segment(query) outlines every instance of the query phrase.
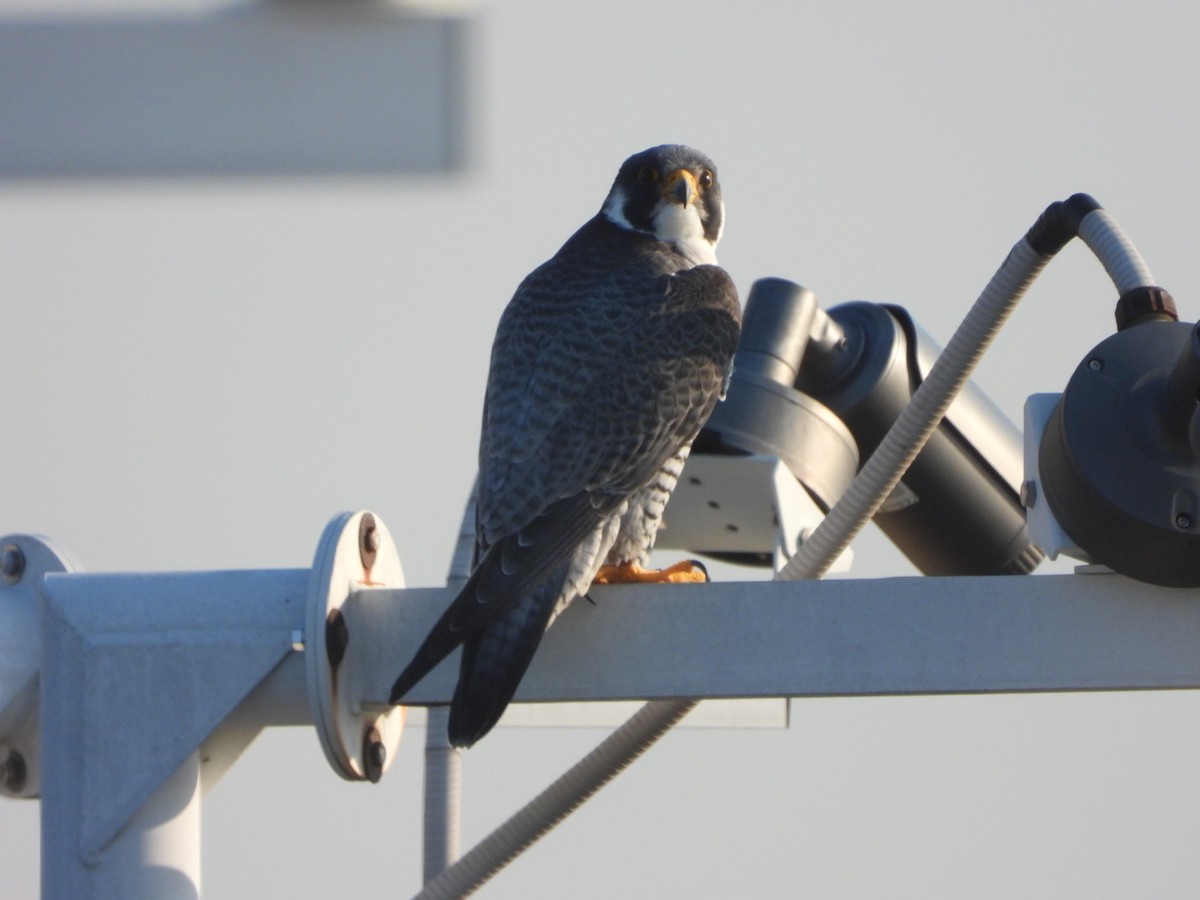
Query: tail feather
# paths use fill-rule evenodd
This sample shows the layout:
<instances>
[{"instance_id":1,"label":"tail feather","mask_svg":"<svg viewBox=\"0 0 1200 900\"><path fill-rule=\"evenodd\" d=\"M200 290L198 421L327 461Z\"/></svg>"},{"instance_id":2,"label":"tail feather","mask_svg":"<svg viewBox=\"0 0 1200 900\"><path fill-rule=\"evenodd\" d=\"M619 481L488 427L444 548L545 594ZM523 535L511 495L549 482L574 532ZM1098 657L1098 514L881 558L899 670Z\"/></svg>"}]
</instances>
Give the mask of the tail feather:
<instances>
[{"instance_id":1,"label":"tail feather","mask_svg":"<svg viewBox=\"0 0 1200 900\"><path fill-rule=\"evenodd\" d=\"M548 590L558 591L561 587L563 567L579 545L619 500L607 498L602 504L586 492L555 504L526 528L493 544L482 557L460 592L440 618L392 687L389 702L398 703L408 691L457 647L498 621L502 621L530 595L540 595L544 585L557 581Z\"/></svg>"},{"instance_id":2,"label":"tail feather","mask_svg":"<svg viewBox=\"0 0 1200 900\"><path fill-rule=\"evenodd\" d=\"M513 697L541 641L566 579L567 567L563 566L537 589L529 593L511 612L487 625L471 636L464 644L459 680L451 707L448 728L449 740L455 746L468 748L492 729Z\"/></svg>"}]
</instances>

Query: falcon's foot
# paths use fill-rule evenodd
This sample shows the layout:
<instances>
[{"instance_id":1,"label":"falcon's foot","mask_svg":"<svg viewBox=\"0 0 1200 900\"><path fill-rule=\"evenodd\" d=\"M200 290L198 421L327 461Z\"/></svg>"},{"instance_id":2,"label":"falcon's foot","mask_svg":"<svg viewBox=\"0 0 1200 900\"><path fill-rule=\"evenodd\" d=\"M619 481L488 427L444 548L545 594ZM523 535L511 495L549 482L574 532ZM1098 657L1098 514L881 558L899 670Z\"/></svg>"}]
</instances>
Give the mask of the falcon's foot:
<instances>
[{"instance_id":1,"label":"falcon's foot","mask_svg":"<svg viewBox=\"0 0 1200 900\"><path fill-rule=\"evenodd\" d=\"M699 560L685 560L671 566L658 570L648 570L632 563L602 566L594 579L593 584L662 583L699 583L709 581L707 570Z\"/></svg>"}]
</instances>

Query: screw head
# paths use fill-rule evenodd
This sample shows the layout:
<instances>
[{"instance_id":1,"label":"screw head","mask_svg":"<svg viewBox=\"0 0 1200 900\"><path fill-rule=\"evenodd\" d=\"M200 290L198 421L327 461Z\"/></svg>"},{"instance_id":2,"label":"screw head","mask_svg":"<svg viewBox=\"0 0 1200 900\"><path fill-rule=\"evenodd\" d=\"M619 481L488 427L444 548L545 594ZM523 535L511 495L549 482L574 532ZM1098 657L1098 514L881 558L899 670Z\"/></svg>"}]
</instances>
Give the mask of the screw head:
<instances>
[{"instance_id":1,"label":"screw head","mask_svg":"<svg viewBox=\"0 0 1200 900\"><path fill-rule=\"evenodd\" d=\"M15 583L20 580L25 570L26 562L24 554L16 544L6 544L0 552L0 572L8 582Z\"/></svg>"},{"instance_id":2,"label":"screw head","mask_svg":"<svg viewBox=\"0 0 1200 900\"><path fill-rule=\"evenodd\" d=\"M1180 529L1183 530L1189 529L1192 525L1192 520L1190 516L1185 513L1181 513L1176 516L1175 521L1176 526Z\"/></svg>"},{"instance_id":3,"label":"screw head","mask_svg":"<svg viewBox=\"0 0 1200 900\"><path fill-rule=\"evenodd\" d=\"M350 637L347 624L340 609L331 609L327 616L325 636L326 644L326 657L331 667L336 669L344 658Z\"/></svg>"},{"instance_id":4,"label":"screw head","mask_svg":"<svg viewBox=\"0 0 1200 900\"><path fill-rule=\"evenodd\" d=\"M365 513L360 520L359 537L359 545L360 559L364 568L369 570L374 565L381 540L374 516L369 513Z\"/></svg>"},{"instance_id":5,"label":"screw head","mask_svg":"<svg viewBox=\"0 0 1200 900\"><path fill-rule=\"evenodd\" d=\"M377 783L381 778L387 758L387 749L377 726L373 725L364 732L363 739L363 764L365 777L372 783Z\"/></svg>"},{"instance_id":6,"label":"screw head","mask_svg":"<svg viewBox=\"0 0 1200 900\"><path fill-rule=\"evenodd\" d=\"M1088 360L1087 365L1089 370L1093 372L1100 372L1103 368L1103 361L1095 357Z\"/></svg>"},{"instance_id":7,"label":"screw head","mask_svg":"<svg viewBox=\"0 0 1200 900\"><path fill-rule=\"evenodd\" d=\"M9 750L6 759L0 766L0 780L3 784L5 789L11 793L18 794L25 786L28 775L28 771L23 755L15 750Z\"/></svg>"},{"instance_id":8,"label":"screw head","mask_svg":"<svg viewBox=\"0 0 1200 900\"><path fill-rule=\"evenodd\" d=\"M1027 480L1021 484L1020 493L1020 500L1022 507L1029 509L1035 506L1037 498L1037 485L1035 481Z\"/></svg>"}]
</instances>

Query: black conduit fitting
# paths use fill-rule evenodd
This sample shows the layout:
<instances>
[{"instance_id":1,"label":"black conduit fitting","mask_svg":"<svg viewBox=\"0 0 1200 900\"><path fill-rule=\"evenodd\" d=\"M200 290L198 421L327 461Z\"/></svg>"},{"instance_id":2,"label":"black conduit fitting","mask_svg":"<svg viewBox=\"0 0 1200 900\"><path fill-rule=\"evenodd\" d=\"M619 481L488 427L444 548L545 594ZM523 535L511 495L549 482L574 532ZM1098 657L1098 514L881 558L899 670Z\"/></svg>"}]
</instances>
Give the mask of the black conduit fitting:
<instances>
[{"instance_id":1,"label":"black conduit fitting","mask_svg":"<svg viewBox=\"0 0 1200 900\"><path fill-rule=\"evenodd\" d=\"M1078 193L1063 201L1057 201L1049 205L1026 234L1025 238L1032 248L1042 256L1054 256L1068 243L1078 235L1080 224L1083 218L1093 211L1102 208L1094 198L1084 193Z\"/></svg>"}]
</instances>

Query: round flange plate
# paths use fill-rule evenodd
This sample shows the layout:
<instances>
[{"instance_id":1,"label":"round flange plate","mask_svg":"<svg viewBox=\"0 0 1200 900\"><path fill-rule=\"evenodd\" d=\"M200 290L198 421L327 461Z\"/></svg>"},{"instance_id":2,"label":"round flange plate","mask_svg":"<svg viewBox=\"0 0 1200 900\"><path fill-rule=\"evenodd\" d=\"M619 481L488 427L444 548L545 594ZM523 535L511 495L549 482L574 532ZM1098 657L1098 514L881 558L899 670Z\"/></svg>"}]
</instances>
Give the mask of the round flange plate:
<instances>
[{"instance_id":1,"label":"round flange plate","mask_svg":"<svg viewBox=\"0 0 1200 900\"><path fill-rule=\"evenodd\" d=\"M340 514L329 523L320 540L312 570L308 602L306 666L310 704L323 751L334 770L345 779L377 781L395 758L407 711L401 706L381 712L376 708L365 708L361 701L362 682L347 655L354 637L348 633L341 609L354 593L374 588L403 588L403 571L394 543L384 523L368 511Z\"/></svg>"},{"instance_id":2,"label":"round flange plate","mask_svg":"<svg viewBox=\"0 0 1200 900\"><path fill-rule=\"evenodd\" d=\"M0 537L0 724L0 795L27 798L38 797L40 789L39 703L38 676L41 664L39 589L45 574L78 571L75 561L43 537L19 534Z\"/></svg>"}]
</instances>

